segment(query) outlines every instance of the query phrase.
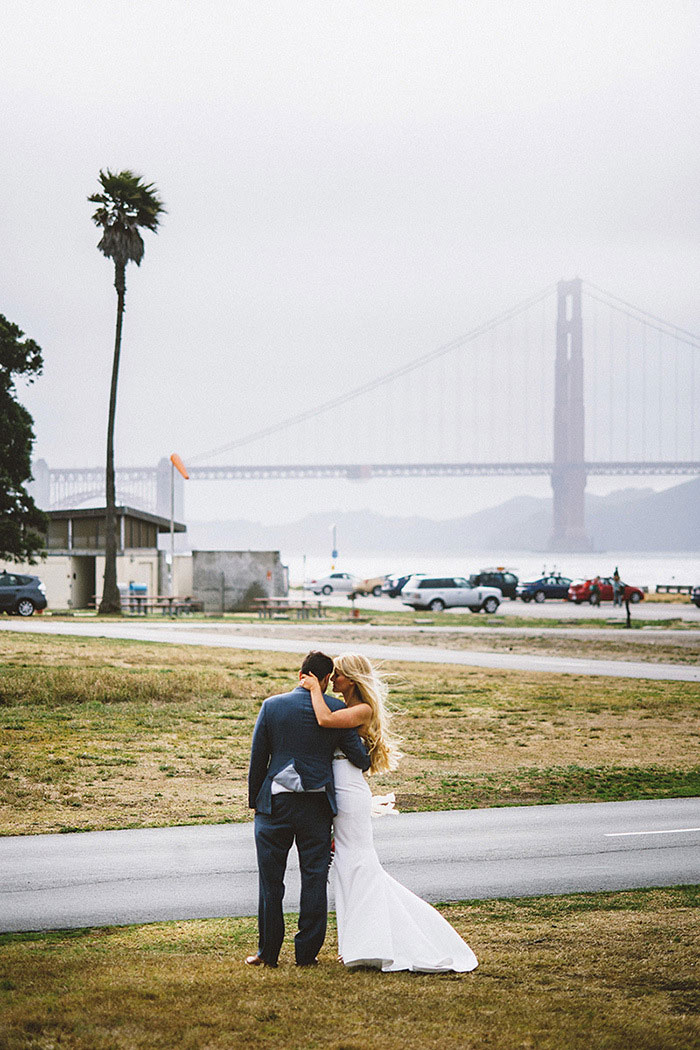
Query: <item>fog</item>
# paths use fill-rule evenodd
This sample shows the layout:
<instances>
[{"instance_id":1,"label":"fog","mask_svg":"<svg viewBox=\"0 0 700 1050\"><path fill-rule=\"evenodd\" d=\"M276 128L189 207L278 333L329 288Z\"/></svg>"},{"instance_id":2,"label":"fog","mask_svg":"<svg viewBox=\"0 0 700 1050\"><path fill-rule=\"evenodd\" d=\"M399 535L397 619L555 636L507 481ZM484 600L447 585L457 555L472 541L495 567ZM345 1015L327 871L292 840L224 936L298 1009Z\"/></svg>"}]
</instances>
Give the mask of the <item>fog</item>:
<instances>
[{"instance_id":1,"label":"fog","mask_svg":"<svg viewBox=\"0 0 700 1050\"><path fill-rule=\"evenodd\" d=\"M554 281L579 275L691 331L700 330L697 301L697 78L698 6L682 0L643 4L614 0L445 3L410 0L255 2L156 0L8 0L3 7L2 87L5 106L0 174L2 311L45 350L45 374L20 394L35 419L36 453L54 467L91 466L103 462L115 305L112 266L99 252L87 196L96 190L99 168L132 169L157 185L168 211L157 236L147 233L144 263L129 268L116 438L117 465L150 465L174 451L205 463L209 452L440 346ZM520 492L548 495L548 479L505 478L353 483L192 483L186 487L187 518L293 519L320 505L449 518ZM314 438L325 447L336 429L353 428L354 414L341 411ZM588 490L601 493L630 483L625 479L596 479ZM309 447L287 450L294 459L309 460ZM663 488L671 479L652 478L639 484Z\"/></svg>"}]
</instances>

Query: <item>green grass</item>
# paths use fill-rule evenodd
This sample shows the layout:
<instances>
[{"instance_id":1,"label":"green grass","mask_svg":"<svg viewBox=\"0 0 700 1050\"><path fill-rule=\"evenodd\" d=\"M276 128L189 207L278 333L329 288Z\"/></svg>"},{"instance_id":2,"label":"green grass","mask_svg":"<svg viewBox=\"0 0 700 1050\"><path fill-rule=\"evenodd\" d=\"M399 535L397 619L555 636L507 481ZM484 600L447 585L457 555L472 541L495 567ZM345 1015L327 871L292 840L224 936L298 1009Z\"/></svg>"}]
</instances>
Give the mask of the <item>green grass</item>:
<instances>
[{"instance_id":1,"label":"green grass","mask_svg":"<svg viewBox=\"0 0 700 1050\"><path fill-rule=\"evenodd\" d=\"M202 920L0 937L0 1047L4 1050L69 1047L74 1050L146 1050L177 1047L186 1050L279 1050L520 1050L687 1050L700 1044L700 990L697 967L697 937L700 897L697 886L672 889L465 902L440 908L475 950L480 967L468 975L422 975L345 970L337 963L333 917L318 969L295 969L291 942L296 916L289 917L287 938L278 970L249 970L241 961L257 945L254 919Z\"/></svg>"},{"instance_id":2,"label":"green grass","mask_svg":"<svg viewBox=\"0 0 700 1050\"><path fill-rule=\"evenodd\" d=\"M576 764L564 767L534 768L519 768L504 774L483 774L479 776L451 776L440 779L440 792L432 798L431 809L476 808L486 806L618 801L640 799L675 798L700 796L700 766L685 770L668 769L656 766L622 767L613 766L588 768Z\"/></svg>"},{"instance_id":3,"label":"green grass","mask_svg":"<svg viewBox=\"0 0 700 1050\"><path fill-rule=\"evenodd\" d=\"M505 600L496 614L461 612L433 612L429 610L414 610L397 603L396 608L390 610L358 609L359 617L353 618L351 603L325 606L323 618L306 622L347 624L355 619L377 625L396 625L415 626L417 621L429 621L438 626L495 626L548 628L561 627L584 629L594 631L601 628L615 629L627 633L624 610L616 610L611 603L605 603L595 618L585 617L576 618L518 615L522 603ZM662 621L644 618L644 602L631 607L632 630L647 626L683 627L684 621L672 606L680 602L693 608L687 596L676 597L676 602L669 603L668 618ZM199 622L241 624L275 622L261 620L255 611L223 614L190 614L182 622ZM122 618L98 617L93 611L77 614L56 610L51 614L55 618L114 620ZM124 619L163 622L162 613L146 617L125 616ZM569 603L560 603L569 612L576 608ZM650 600L662 600L658 597Z\"/></svg>"}]
</instances>

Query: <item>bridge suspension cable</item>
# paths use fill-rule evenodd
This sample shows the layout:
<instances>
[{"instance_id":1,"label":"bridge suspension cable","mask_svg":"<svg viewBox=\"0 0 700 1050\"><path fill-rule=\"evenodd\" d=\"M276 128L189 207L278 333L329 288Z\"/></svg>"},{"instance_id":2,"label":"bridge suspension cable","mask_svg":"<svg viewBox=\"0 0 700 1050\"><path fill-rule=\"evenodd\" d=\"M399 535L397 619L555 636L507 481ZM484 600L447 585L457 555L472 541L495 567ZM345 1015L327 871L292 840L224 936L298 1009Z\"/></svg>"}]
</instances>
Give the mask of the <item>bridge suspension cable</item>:
<instances>
[{"instance_id":1,"label":"bridge suspension cable","mask_svg":"<svg viewBox=\"0 0 700 1050\"><path fill-rule=\"evenodd\" d=\"M326 413L410 373L465 345L495 328L502 323L512 319L540 302L554 291L556 284L551 284L543 290L497 315L449 343L443 345L385 374L367 382L315 408L310 409L244 436L223 446L197 454L189 454L186 458L188 463L196 464L206 458L234 450Z\"/></svg>"},{"instance_id":2,"label":"bridge suspension cable","mask_svg":"<svg viewBox=\"0 0 700 1050\"><path fill-rule=\"evenodd\" d=\"M633 305L590 282L583 281L589 297L630 317L635 320L674 338L679 341L700 350L700 336ZM592 293L596 291L607 298L602 299Z\"/></svg>"}]
</instances>

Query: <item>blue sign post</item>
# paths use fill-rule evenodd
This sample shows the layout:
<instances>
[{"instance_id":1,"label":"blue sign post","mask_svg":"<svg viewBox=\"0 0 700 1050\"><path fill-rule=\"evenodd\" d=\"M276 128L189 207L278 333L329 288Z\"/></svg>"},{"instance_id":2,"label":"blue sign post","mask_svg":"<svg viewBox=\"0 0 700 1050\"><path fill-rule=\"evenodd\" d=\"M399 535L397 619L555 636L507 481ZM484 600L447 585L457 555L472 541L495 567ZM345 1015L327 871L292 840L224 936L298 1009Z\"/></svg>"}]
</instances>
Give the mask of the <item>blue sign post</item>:
<instances>
[{"instance_id":1,"label":"blue sign post","mask_svg":"<svg viewBox=\"0 0 700 1050\"><path fill-rule=\"evenodd\" d=\"M338 556L337 543L337 526L334 524L332 527L332 559L331 570L335 570L335 560Z\"/></svg>"}]
</instances>

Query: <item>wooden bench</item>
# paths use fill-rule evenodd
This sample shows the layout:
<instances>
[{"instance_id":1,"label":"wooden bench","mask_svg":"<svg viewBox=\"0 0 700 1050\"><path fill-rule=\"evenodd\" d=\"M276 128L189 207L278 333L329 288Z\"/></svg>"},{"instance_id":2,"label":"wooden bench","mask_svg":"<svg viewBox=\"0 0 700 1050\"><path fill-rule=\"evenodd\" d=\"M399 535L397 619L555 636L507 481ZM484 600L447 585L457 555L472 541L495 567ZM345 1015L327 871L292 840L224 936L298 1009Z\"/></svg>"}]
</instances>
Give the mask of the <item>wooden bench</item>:
<instances>
[{"instance_id":1,"label":"wooden bench","mask_svg":"<svg viewBox=\"0 0 700 1050\"><path fill-rule=\"evenodd\" d=\"M273 597L258 598L254 600L257 607L259 619L272 619L279 615L294 612L297 620L308 619L313 615L317 617L324 617L324 612L321 600L296 599L285 597Z\"/></svg>"},{"instance_id":2,"label":"wooden bench","mask_svg":"<svg viewBox=\"0 0 700 1050\"><path fill-rule=\"evenodd\" d=\"M124 595L122 599L122 610L135 615L147 615L154 612L161 612L162 615L179 616L203 611L203 602L187 597L172 596L158 596Z\"/></svg>"},{"instance_id":3,"label":"wooden bench","mask_svg":"<svg viewBox=\"0 0 700 1050\"><path fill-rule=\"evenodd\" d=\"M154 612L176 616L191 613L204 611L204 605L202 601L194 599L189 596L151 596L139 594L122 593L121 598L121 604L122 612L127 615L147 615ZM88 604L88 608L97 608L101 597L97 594Z\"/></svg>"}]
</instances>

